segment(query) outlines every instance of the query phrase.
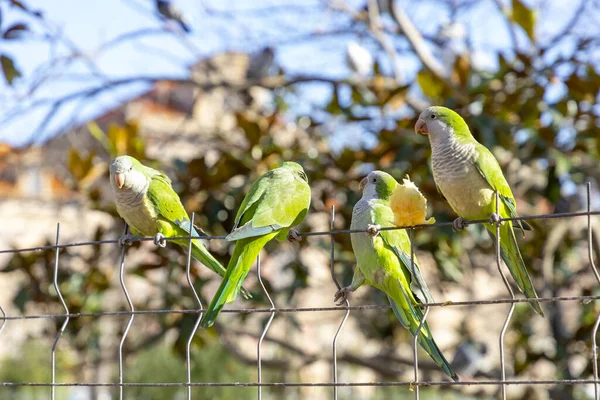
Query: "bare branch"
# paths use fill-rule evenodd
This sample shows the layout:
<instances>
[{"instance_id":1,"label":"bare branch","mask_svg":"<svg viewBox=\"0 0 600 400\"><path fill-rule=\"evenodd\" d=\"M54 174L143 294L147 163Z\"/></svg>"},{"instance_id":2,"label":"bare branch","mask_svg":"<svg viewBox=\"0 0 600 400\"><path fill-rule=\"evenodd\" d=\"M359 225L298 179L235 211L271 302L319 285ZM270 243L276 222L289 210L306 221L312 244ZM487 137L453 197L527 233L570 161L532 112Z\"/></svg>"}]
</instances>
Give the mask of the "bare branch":
<instances>
[{"instance_id":1,"label":"bare branch","mask_svg":"<svg viewBox=\"0 0 600 400\"><path fill-rule=\"evenodd\" d=\"M398 6L396 1L388 0L392 16L395 21L401 29L413 48L416 54L426 67L434 73L439 78L450 83L449 74L439 60L432 54L420 32L416 28L406 13Z\"/></svg>"},{"instance_id":2,"label":"bare branch","mask_svg":"<svg viewBox=\"0 0 600 400\"><path fill-rule=\"evenodd\" d=\"M576 25L584 11L586 6L587 2L586 0L581 0L580 4L569 21L560 32L557 33L554 37L549 40L547 45L542 49L542 51L546 50L552 47L557 44L560 40L570 33Z\"/></svg>"},{"instance_id":3,"label":"bare branch","mask_svg":"<svg viewBox=\"0 0 600 400\"><path fill-rule=\"evenodd\" d=\"M383 32L377 0L368 0L368 4L370 27L375 37L388 56L390 60L396 81L401 85L404 81L402 72L397 61L398 61L398 56L395 48Z\"/></svg>"}]
</instances>

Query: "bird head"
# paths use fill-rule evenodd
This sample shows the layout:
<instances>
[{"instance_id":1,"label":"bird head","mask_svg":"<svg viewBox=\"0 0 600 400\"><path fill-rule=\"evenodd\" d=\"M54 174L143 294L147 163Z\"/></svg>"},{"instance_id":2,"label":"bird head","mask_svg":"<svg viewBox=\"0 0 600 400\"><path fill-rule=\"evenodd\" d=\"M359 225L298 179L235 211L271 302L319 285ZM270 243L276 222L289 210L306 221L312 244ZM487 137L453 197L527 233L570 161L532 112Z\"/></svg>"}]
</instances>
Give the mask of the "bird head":
<instances>
[{"instance_id":1,"label":"bird head","mask_svg":"<svg viewBox=\"0 0 600 400\"><path fill-rule=\"evenodd\" d=\"M433 106L424 110L420 115L414 127L416 133L420 133L424 135L428 135L433 139L440 139L449 135L466 135L471 136L470 132L466 123L462 117L457 113L449 108L438 106Z\"/></svg>"},{"instance_id":2,"label":"bird head","mask_svg":"<svg viewBox=\"0 0 600 400\"><path fill-rule=\"evenodd\" d=\"M306 174L302 166L295 162L287 161L282 164L282 167L290 169L292 172L305 181L308 182L308 179Z\"/></svg>"},{"instance_id":3,"label":"bird head","mask_svg":"<svg viewBox=\"0 0 600 400\"><path fill-rule=\"evenodd\" d=\"M142 166L138 160L130 156L119 156L112 161L109 167L111 186L116 190L133 189L145 185L146 181L146 177L140 167Z\"/></svg>"},{"instance_id":4,"label":"bird head","mask_svg":"<svg viewBox=\"0 0 600 400\"><path fill-rule=\"evenodd\" d=\"M396 180L390 175L382 171L376 171L378 170L370 172L366 177L362 179L359 185L359 189L363 191L363 198L389 199L397 184Z\"/></svg>"}]
</instances>

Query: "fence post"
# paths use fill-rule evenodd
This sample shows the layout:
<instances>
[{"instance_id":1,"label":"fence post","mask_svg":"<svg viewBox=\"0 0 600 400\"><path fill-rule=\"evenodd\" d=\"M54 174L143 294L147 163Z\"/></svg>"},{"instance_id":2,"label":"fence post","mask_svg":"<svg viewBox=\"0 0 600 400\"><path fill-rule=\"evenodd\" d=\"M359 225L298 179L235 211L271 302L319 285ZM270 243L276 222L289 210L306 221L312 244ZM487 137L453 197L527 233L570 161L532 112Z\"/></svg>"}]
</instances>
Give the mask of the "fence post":
<instances>
[{"instance_id":1,"label":"fence post","mask_svg":"<svg viewBox=\"0 0 600 400\"><path fill-rule=\"evenodd\" d=\"M257 355L258 377L258 400L262 400L262 357L261 350L262 344L269 328L275 316L275 305L264 284L262 278L261 271L261 267L260 252L257 258L257 274L259 282L271 306L270 310L271 312L270 316L260 336L259 340L257 344Z\"/></svg>"},{"instance_id":2,"label":"fence post","mask_svg":"<svg viewBox=\"0 0 600 400\"><path fill-rule=\"evenodd\" d=\"M191 216L189 237L188 244L188 248L186 266L186 275L187 281L194 296L195 300L198 305L198 310L199 314L196 320L187 342L186 347L186 361L187 383L187 394L188 400L192 400L191 371L191 344L199 326L203 312L203 306L199 296L192 282L190 273L191 267L192 248L193 238L195 212L192 212Z\"/></svg>"},{"instance_id":3,"label":"fence post","mask_svg":"<svg viewBox=\"0 0 600 400\"><path fill-rule=\"evenodd\" d=\"M124 276L124 263L127 243L123 243L120 259L119 274L120 283L130 309L131 314L119 344L118 356L119 360L119 399L122 400L123 398L123 346L129 331L132 325L135 316L134 313L135 309L132 301L128 291L125 285ZM124 236L128 234L128 227L126 224L125 229Z\"/></svg>"},{"instance_id":4,"label":"fence post","mask_svg":"<svg viewBox=\"0 0 600 400\"><path fill-rule=\"evenodd\" d=\"M57 344L63 333L70 319L69 314L69 310L63 297L58 282L58 276L59 254L60 250L59 243L60 223L57 223L55 249L55 259L53 279L53 284L58 296L67 316L55 338L52 346L51 357L51 378L52 382L51 395L51 399L54 400L55 398L56 369L56 362L55 357Z\"/></svg>"}]
</instances>

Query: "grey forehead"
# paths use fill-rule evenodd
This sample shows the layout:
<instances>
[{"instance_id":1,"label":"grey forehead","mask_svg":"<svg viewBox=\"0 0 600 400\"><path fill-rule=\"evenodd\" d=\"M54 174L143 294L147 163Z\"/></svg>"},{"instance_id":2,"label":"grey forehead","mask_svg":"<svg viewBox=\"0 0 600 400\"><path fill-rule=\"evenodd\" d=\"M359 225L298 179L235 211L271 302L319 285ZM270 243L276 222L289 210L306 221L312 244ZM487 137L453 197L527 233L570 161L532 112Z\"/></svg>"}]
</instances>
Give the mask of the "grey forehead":
<instances>
[{"instance_id":1,"label":"grey forehead","mask_svg":"<svg viewBox=\"0 0 600 400\"><path fill-rule=\"evenodd\" d=\"M432 114L433 114L434 111L430 109L427 109L423 111L420 115L420 117L426 117Z\"/></svg>"},{"instance_id":2,"label":"grey forehead","mask_svg":"<svg viewBox=\"0 0 600 400\"><path fill-rule=\"evenodd\" d=\"M129 159L121 157L117 158L112 161L110 166L111 170L119 168L126 168L132 165L132 164Z\"/></svg>"}]
</instances>

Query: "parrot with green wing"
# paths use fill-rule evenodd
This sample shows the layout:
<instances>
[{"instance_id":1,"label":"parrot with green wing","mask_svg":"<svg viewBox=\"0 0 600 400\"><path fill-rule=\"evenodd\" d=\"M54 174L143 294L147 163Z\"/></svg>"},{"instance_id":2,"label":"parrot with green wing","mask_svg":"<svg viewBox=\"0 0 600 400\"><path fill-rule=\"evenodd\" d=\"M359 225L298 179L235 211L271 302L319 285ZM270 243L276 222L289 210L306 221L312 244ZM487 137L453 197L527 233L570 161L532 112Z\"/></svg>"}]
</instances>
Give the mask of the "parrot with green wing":
<instances>
[{"instance_id":1,"label":"parrot with green wing","mask_svg":"<svg viewBox=\"0 0 600 400\"><path fill-rule=\"evenodd\" d=\"M334 300L340 305L345 302L349 295L365 283L378 289L385 293L399 322L415 336L423 316L423 309L417 305L423 300L430 304L434 301L420 272L416 258L411 262L411 244L406 230L380 230L386 227L394 227L394 214L390 206L390 198L397 186L396 180L390 175L381 171L373 171L360 182L363 197L355 204L352 215L351 230L365 230L365 232L351 233L351 242L357 261L351 285L340 289L335 295ZM460 380L434 340L429 326L426 321L419 332L418 340L421 346L441 369L455 381ZM422 298L417 297L418 293Z\"/></svg>"},{"instance_id":2,"label":"parrot with green wing","mask_svg":"<svg viewBox=\"0 0 600 400\"><path fill-rule=\"evenodd\" d=\"M233 230L225 239L236 242L233 254L228 264L226 273L214 297L203 315L200 325L204 328L211 327L225 304L234 301L241 285L262 248L274 237L283 242L286 238L298 240L298 233L289 229L302 222L307 213L310 203L311 192L306 175L302 167L294 162L285 162L282 166L269 171L254 182L244 199L237 213Z\"/></svg>"},{"instance_id":3,"label":"parrot with green wing","mask_svg":"<svg viewBox=\"0 0 600 400\"><path fill-rule=\"evenodd\" d=\"M130 227L132 234L140 236L154 236L155 244L164 246L164 238L172 237L199 236L198 232L192 225L178 195L173 189L169 178L164 174L152 168L144 166L136 158L129 156L119 156L112 161L109 167L110 173L110 185L114 193L117 211ZM197 260L221 276L225 275L226 269L208 251L198 239L193 239L192 244L192 256ZM177 245L187 248L188 239L174 240ZM251 298L249 292L243 288L245 298ZM120 239L120 245L125 243Z\"/></svg>"},{"instance_id":4,"label":"parrot with green wing","mask_svg":"<svg viewBox=\"0 0 600 400\"><path fill-rule=\"evenodd\" d=\"M431 146L433 176L438 189L459 217L454 221L454 229L458 231L464 227L465 220L474 220L508 218L517 218L516 201L497 161L491 152L473 137L464 119L456 112L447 108L434 106L428 108L421 113L415 127L415 131L428 136ZM518 286L527 298L538 298L537 294L520 252L514 230L518 229L523 232L532 228L523 221L503 221L500 227L500 235L501 257L507 266ZM496 227L492 223L484 225L493 239L496 235ZM544 315L539 302L530 302L537 314ZM499 197L498 214L496 214L496 191Z\"/></svg>"}]
</instances>

